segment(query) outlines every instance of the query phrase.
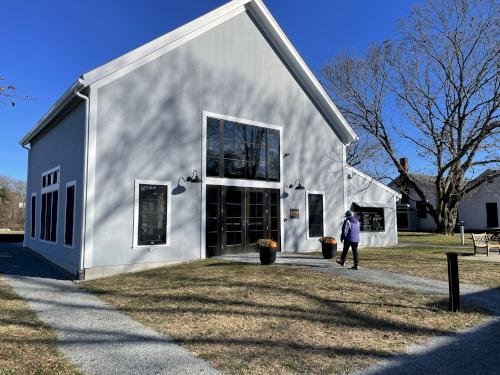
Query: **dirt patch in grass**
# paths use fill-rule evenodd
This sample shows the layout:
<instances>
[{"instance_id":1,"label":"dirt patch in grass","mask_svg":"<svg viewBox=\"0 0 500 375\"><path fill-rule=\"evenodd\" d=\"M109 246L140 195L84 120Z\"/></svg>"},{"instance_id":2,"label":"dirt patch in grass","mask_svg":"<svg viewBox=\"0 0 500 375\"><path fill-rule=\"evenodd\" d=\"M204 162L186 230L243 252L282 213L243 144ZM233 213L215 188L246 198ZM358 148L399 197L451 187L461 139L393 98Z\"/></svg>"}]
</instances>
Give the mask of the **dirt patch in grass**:
<instances>
[{"instance_id":1,"label":"dirt patch in grass","mask_svg":"<svg viewBox=\"0 0 500 375\"><path fill-rule=\"evenodd\" d=\"M446 311L446 304L438 298L409 291L364 284L329 274L301 268L230 263L218 260L206 260L156 270L82 283L81 286L94 292L137 320L172 337L195 354L209 361L216 367L232 374L307 374L347 373L403 351L411 344L423 341L431 336L444 334L475 325L487 316L484 312L466 307L463 313L451 314Z\"/></svg>"},{"instance_id":2,"label":"dirt patch in grass","mask_svg":"<svg viewBox=\"0 0 500 375\"><path fill-rule=\"evenodd\" d=\"M38 319L35 314L4 282L0 280L0 374L4 375L11 374L21 374L25 375L34 374L82 374L57 350L55 334L43 325Z\"/></svg>"},{"instance_id":3,"label":"dirt patch in grass","mask_svg":"<svg viewBox=\"0 0 500 375\"><path fill-rule=\"evenodd\" d=\"M412 275L446 281L448 276L447 271L447 261L446 252L455 250L449 249L432 248L426 247L412 246L408 247L370 248L360 249L360 265L367 268L374 268L394 272L404 273ZM460 282L495 288L500 286L500 263L476 261L459 257L459 274ZM457 248L456 251L463 253L468 253L473 254L473 252Z\"/></svg>"},{"instance_id":4,"label":"dirt patch in grass","mask_svg":"<svg viewBox=\"0 0 500 375\"><path fill-rule=\"evenodd\" d=\"M461 241L460 234L456 233L453 235L446 235L430 233L420 232L398 232L398 239L400 243L423 244L431 245L452 246L457 246L461 245ZM470 246L474 245L473 244L470 233L465 233L465 244Z\"/></svg>"}]
</instances>

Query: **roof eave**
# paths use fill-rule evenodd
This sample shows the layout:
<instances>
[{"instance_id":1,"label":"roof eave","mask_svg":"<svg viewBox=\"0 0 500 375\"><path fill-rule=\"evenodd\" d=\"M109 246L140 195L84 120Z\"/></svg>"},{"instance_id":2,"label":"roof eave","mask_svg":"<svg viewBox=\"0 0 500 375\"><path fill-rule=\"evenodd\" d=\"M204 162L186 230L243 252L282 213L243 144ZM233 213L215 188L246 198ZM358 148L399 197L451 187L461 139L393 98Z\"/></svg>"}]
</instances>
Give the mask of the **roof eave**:
<instances>
[{"instance_id":1,"label":"roof eave","mask_svg":"<svg viewBox=\"0 0 500 375\"><path fill-rule=\"evenodd\" d=\"M347 165L346 168L375 184L384 189L390 193L394 194L399 200L402 196L402 194L398 192L386 185L370 176L351 166Z\"/></svg>"},{"instance_id":2,"label":"roof eave","mask_svg":"<svg viewBox=\"0 0 500 375\"><path fill-rule=\"evenodd\" d=\"M66 107L71 101L75 95L75 92L81 90L85 85L82 79L79 79L71 85L66 91L52 106L45 114L27 134L21 139L19 143L21 146L25 146L30 143L32 139L38 135L50 122L53 118L63 111Z\"/></svg>"},{"instance_id":3,"label":"roof eave","mask_svg":"<svg viewBox=\"0 0 500 375\"><path fill-rule=\"evenodd\" d=\"M356 142L359 138L324 89L302 58L279 25L267 8L260 0L249 1L246 6L259 21L270 26L265 30L274 43L278 44L285 55L286 60L292 67L315 100L317 104L332 125L336 123L335 129L339 132L342 137L342 142L346 145Z\"/></svg>"}]
</instances>

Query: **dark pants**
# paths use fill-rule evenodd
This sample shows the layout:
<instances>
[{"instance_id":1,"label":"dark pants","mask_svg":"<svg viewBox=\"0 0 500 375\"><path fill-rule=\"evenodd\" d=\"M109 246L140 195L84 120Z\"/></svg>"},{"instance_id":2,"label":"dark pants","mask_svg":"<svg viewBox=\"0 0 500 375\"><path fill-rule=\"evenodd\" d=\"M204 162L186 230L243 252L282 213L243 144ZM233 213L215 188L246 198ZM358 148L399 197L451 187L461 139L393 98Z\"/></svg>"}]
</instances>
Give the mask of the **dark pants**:
<instances>
[{"instance_id":1,"label":"dark pants","mask_svg":"<svg viewBox=\"0 0 500 375\"><path fill-rule=\"evenodd\" d=\"M354 265L358 267L359 261L358 242L354 242L344 241L343 250L341 257L341 262L344 263L346 259L349 249L350 246L352 249L354 260Z\"/></svg>"}]
</instances>

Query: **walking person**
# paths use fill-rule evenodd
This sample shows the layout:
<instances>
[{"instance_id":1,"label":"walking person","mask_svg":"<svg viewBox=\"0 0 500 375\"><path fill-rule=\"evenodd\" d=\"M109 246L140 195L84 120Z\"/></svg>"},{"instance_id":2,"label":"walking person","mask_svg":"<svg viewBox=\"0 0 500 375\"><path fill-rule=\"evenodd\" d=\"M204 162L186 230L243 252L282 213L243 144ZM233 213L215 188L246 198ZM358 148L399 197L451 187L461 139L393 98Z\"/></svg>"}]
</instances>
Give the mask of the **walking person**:
<instances>
[{"instance_id":1,"label":"walking person","mask_svg":"<svg viewBox=\"0 0 500 375\"><path fill-rule=\"evenodd\" d=\"M348 210L345 214L345 219L342 226L341 241L344 245L343 246L343 250L340 261L337 259L337 263L343 266L345 262L350 246L353 252L354 264L352 269L356 270L358 269L359 261L358 245L360 240L359 236L360 234L360 224L358 219L354 216L352 212Z\"/></svg>"}]
</instances>

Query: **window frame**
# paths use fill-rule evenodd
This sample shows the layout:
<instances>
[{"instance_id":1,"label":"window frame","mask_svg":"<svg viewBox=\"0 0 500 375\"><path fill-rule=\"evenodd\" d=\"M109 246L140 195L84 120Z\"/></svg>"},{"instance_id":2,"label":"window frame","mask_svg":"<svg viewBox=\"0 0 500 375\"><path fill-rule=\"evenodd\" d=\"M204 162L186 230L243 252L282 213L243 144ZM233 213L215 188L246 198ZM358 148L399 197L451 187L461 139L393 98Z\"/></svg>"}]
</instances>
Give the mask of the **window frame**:
<instances>
[{"instance_id":1,"label":"window frame","mask_svg":"<svg viewBox=\"0 0 500 375\"><path fill-rule=\"evenodd\" d=\"M66 182L65 197L64 220L64 236L63 245L68 248L74 249L75 245L75 230L76 208L76 195L77 193L76 180L74 180L67 183ZM72 240L72 244L70 245L66 244L66 236L67 230L66 223L67 219L66 214L67 216L68 192L68 188L70 187L72 186L74 187L73 206L73 217Z\"/></svg>"},{"instance_id":2,"label":"window frame","mask_svg":"<svg viewBox=\"0 0 500 375\"><path fill-rule=\"evenodd\" d=\"M305 214L306 228L306 237L308 240L311 239L318 239L324 236L325 236L325 192L323 191L310 191L306 190L305 193L305 204L306 210ZM323 231L323 235L321 236L315 237L311 237L309 233L309 202L308 197L310 194L313 195L322 195L322 215Z\"/></svg>"},{"instance_id":3,"label":"window frame","mask_svg":"<svg viewBox=\"0 0 500 375\"><path fill-rule=\"evenodd\" d=\"M254 121L232 116L225 115L204 110L202 114L203 115L202 128L202 180L208 184L230 186L253 187L259 187L275 189L282 189L283 173L283 161L284 147L282 126ZM279 141L280 145L279 150L279 158L280 164L279 177L279 181L256 180L243 178L231 177L209 176L207 174L207 146L208 134L207 130L209 117L214 119L232 122L236 122L243 125L248 125L255 126L278 131L279 135Z\"/></svg>"},{"instance_id":4,"label":"window frame","mask_svg":"<svg viewBox=\"0 0 500 375\"><path fill-rule=\"evenodd\" d=\"M133 230L133 240L132 249L167 248L171 246L171 237L170 233L171 223L171 206L172 184L170 181L136 179L134 182L134 201ZM138 245L138 234L139 212L139 185L156 185L167 186L167 207L166 240L166 244Z\"/></svg>"},{"instance_id":5,"label":"window frame","mask_svg":"<svg viewBox=\"0 0 500 375\"><path fill-rule=\"evenodd\" d=\"M60 188L61 176L60 165L57 166L43 172L42 173L40 182L41 190L40 197L41 195L41 203L43 199L43 195L51 194L51 205L50 209L51 213L51 219L49 231L49 239L51 234L53 203L53 192L57 191L57 205L56 216L55 237L55 241L47 240L42 238L41 230L39 232L38 240L41 242L53 245L58 245L58 226L60 222L59 220L60 202ZM48 185L48 176L57 171L57 182ZM40 208L40 227L41 229L42 218L41 219L42 211L42 205ZM46 177L46 186L43 186L43 181ZM47 225L47 222L45 222L44 232ZM47 211L47 204L46 207Z\"/></svg>"},{"instance_id":6,"label":"window frame","mask_svg":"<svg viewBox=\"0 0 500 375\"><path fill-rule=\"evenodd\" d=\"M37 219L36 221L37 215L37 205L38 207L37 193L35 192L31 194L30 209L30 238L32 239L36 239L37 237ZM33 216L33 214L33 196L35 199L35 211ZM33 225L34 223L34 227L33 229Z\"/></svg>"}]
</instances>

